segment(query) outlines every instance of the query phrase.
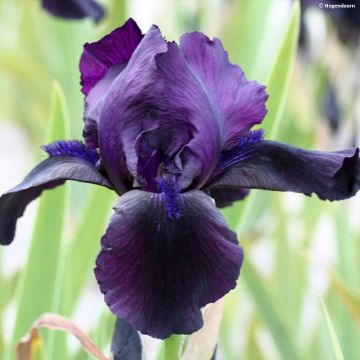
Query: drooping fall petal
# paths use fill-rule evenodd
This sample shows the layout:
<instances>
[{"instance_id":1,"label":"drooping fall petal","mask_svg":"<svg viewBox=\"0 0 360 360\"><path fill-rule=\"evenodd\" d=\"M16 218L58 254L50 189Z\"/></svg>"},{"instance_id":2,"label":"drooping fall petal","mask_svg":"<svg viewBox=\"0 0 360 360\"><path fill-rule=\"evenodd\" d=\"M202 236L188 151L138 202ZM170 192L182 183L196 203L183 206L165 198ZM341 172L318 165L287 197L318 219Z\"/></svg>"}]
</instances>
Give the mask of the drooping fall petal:
<instances>
[{"instance_id":1,"label":"drooping fall petal","mask_svg":"<svg viewBox=\"0 0 360 360\"><path fill-rule=\"evenodd\" d=\"M0 244L7 245L11 243L15 234L17 219L22 216L28 204L41 195L44 190L48 190L63 184L67 180L72 180L90 183L112 188L111 183L98 170L95 165L96 155L92 151L88 152L84 146L77 142L62 142L61 144L57 143L47 146L50 157L39 164L30 172L20 184L3 194L0 198Z\"/></svg>"},{"instance_id":2,"label":"drooping fall petal","mask_svg":"<svg viewBox=\"0 0 360 360\"><path fill-rule=\"evenodd\" d=\"M138 190L131 191L123 195L116 206L107 231L102 240L102 249L97 259L95 273L101 290L105 295L105 301L114 313L145 334L164 339L173 333L189 334L199 329L203 325L200 308L219 299L235 287L243 257L242 250L236 243L236 236L227 226L224 219L207 195L201 191L193 190L179 195L166 190L161 193L155 194Z\"/></svg>"}]
</instances>

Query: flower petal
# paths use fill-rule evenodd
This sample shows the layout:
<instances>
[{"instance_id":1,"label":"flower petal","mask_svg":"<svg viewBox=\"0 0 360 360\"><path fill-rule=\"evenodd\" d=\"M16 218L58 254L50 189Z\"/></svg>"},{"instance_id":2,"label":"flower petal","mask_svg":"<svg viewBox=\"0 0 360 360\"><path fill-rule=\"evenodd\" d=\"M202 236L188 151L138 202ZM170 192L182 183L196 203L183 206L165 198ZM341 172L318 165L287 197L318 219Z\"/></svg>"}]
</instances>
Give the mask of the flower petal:
<instances>
[{"instance_id":1,"label":"flower petal","mask_svg":"<svg viewBox=\"0 0 360 360\"><path fill-rule=\"evenodd\" d=\"M134 20L130 18L123 26L118 28L97 42L84 44L84 49L80 61L81 80L82 92L86 95L85 100L85 104L84 119L85 123L83 133L84 138L89 147L95 148L99 148L98 131L98 125L101 106L101 102L115 78L119 75L126 65L141 40L143 36L140 29Z\"/></svg>"},{"instance_id":2,"label":"flower petal","mask_svg":"<svg viewBox=\"0 0 360 360\"><path fill-rule=\"evenodd\" d=\"M36 166L19 185L8 191L0 197L0 244L7 245L11 243L15 234L16 224L18 218L22 216L27 205L32 201L41 195L43 190L51 189L62 184L67 180L73 180L91 183L111 188L113 187L105 177L101 175L93 163L81 157L70 155L56 155L45 160Z\"/></svg>"},{"instance_id":3,"label":"flower petal","mask_svg":"<svg viewBox=\"0 0 360 360\"><path fill-rule=\"evenodd\" d=\"M43 8L53 15L56 16L71 19L81 19L86 17L90 17L97 21L98 21L102 18L104 14L104 10L96 1L92 0L42 0L42 4Z\"/></svg>"},{"instance_id":4,"label":"flower petal","mask_svg":"<svg viewBox=\"0 0 360 360\"><path fill-rule=\"evenodd\" d=\"M137 190L132 190L121 197L106 233L102 240L102 249L97 259L95 274L106 302L113 312L142 332L154 337L165 338L174 333L190 334L202 327L201 307L222 297L229 291L235 287L243 257L242 249L236 244L236 234L229 230L224 219L205 192L194 190L179 194L177 199L167 192L158 194ZM170 217L170 210L176 209L174 216ZM179 207L175 206L174 200Z\"/></svg>"},{"instance_id":5,"label":"flower petal","mask_svg":"<svg viewBox=\"0 0 360 360\"><path fill-rule=\"evenodd\" d=\"M307 151L277 142L269 141L262 141L250 146L246 151L246 156L240 155L237 164L228 159L229 166L214 180L210 187L250 188L254 188L270 190L299 192L309 196L313 193L317 194L320 199L337 200L345 199L354 195L360 187L360 172L359 149L355 148L333 152ZM236 157L236 153L231 155Z\"/></svg>"},{"instance_id":6,"label":"flower petal","mask_svg":"<svg viewBox=\"0 0 360 360\"><path fill-rule=\"evenodd\" d=\"M141 40L143 36L140 29L134 20L131 17L123 26L116 29L98 41L93 43L86 43L80 60L80 66L82 91L86 96L92 88L103 78L111 67L128 61Z\"/></svg>"},{"instance_id":7,"label":"flower petal","mask_svg":"<svg viewBox=\"0 0 360 360\"><path fill-rule=\"evenodd\" d=\"M167 45L160 32L156 26L152 26L134 52L126 67L114 81L102 103L101 108L99 127L99 143L104 165L113 183L120 192L126 191L133 186L133 178L136 177L138 158L136 150L136 139L144 132L159 126L156 117L152 116L155 101L161 88L156 88L156 68L154 58L156 54L166 51ZM144 96L144 92L151 84L152 90L148 97Z\"/></svg>"},{"instance_id":8,"label":"flower petal","mask_svg":"<svg viewBox=\"0 0 360 360\"><path fill-rule=\"evenodd\" d=\"M261 122L266 113L265 103L267 96L264 86L252 81L248 81L240 68L230 63L227 54L218 39L211 40L201 33L195 32L183 35L179 47L174 43L169 44L167 52L159 55L156 60L161 77L164 83L164 92L171 106L172 117L189 123L195 128L194 137L184 149L192 151L192 156L186 151L180 155L185 171L187 167L193 168L192 164L186 163L195 161L194 157L200 158L201 163L197 173L193 176L198 177L196 186L201 187L215 166L219 155L222 150L227 150L236 144L238 139L248 132L252 126Z\"/></svg>"},{"instance_id":9,"label":"flower petal","mask_svg":"<svg viewBox=\"0 0 360 360\"><path fill-rule=\"evenodd\" d=\"M229 206L231 206L235 201L242 200L249 194L249 190L240 188L239 189L225 188L213 188L209 190L210 197L211 196L215 201L215 203L218 208L223 208Z\"/></svg>"}]
</instances>

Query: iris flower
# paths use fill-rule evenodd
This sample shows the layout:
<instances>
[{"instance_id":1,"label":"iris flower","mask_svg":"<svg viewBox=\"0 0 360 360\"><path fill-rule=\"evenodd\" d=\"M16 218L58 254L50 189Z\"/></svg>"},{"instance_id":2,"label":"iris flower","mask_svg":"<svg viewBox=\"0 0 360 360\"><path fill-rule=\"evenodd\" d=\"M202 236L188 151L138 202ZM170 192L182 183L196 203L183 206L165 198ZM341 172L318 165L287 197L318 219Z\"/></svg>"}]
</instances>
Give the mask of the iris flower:
<instances>
[{"instance_id":1,"label":"iris flower","mask_svg":"<svg viewBox=\"0 0 360 360\"><path fill-rule=\"evenodd\" d=\"M98 21L103 17L104 13L104 9L94 0L42 0L42 4L43 8L51 14L57 17L61 17L67 19L82 19L88 17L92 18L93 20Z\"/></svg>"},{"instance_id":2,"label":"iris flower","mask_svg":"<svg viewBox=\"0 0 360 360\"><path fill-rule=\"evenodd\" d=\"M248 80L238 66L230 63L219 39L211 40L200 32L185 33L178 44L165 41L157 26L152 26L144 36L135 21L131 19L98 42L85 44L80 63L82 91L85 96L84 129L84 143L77 141L59 141L43 147L49 156L32 170L23 182L3 195L0 200L0 242L5 245L12 242L17 221L27 205L45 190L61 185L68 179L105 186L120 196L101 244L101 250L96 261L95 275L106 302L112 312L143 333L159 338L165 338L174 333L189 334L199 329L203 323L200 308L221 298L235 287L243 259L243 252L237 241L236 234L230 230L215 203L222 207L244 197L251 188L302 193L306 195L316 194L320 199L339 200L353 196L359 188L359 150L355 148L332 152L308 151L278 142L264 140L262 130L252 130L253 126L261 123L266 113L265 103L268 97L264 86Z\"/></svg>"}]
</instances>

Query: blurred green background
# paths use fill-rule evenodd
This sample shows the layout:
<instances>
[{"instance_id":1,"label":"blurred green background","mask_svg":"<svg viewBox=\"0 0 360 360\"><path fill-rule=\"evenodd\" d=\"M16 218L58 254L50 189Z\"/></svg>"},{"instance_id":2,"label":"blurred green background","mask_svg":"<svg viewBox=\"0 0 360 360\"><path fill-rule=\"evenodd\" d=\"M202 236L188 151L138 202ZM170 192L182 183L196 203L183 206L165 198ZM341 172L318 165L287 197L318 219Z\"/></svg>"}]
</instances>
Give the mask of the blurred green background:
<instances>
[{"instance_id":1,"label":"blurred green background","mask_svg":"<svg viewBox=\"0 0 360 360\"><path fill-rule=\"evenodd\" d=\"M108 13L98 25L89 20L70 21L54 18L40 8L40 0L0 0L0 154L1 166L0 187L1 193L19 182L33 166L45 157L39 146L50 141L64 139L81 139L83 100L80 90L78 65L83 43L97 40L132 16L144 31L153 23L158 25L168 40L177 40L183 32L199 30L222 39L231 61L241 66L248 78L266 84L270 95L268 106L269 111L264 123L267 138L273 138L309 149L332 150L353 146L357 140L359 113L359 44L348 44L340 39L334 24L325 12L315 7L307 9L304 17L306 44L298 48L300 6L289 0L107 0L101 1ZM253 191L245 200L223 211L231 227L237 231L239 240L245 251L245 260L236 290L227 295L217 354L219 360L260 359L360 359L360 284L359 280L360 248L359 197L339 203L324 202L296 194ZM11 247L0 248L0 359L15 359L14 345L29 329L33 321L45 312L55 312L69 317L90 335L103 351L108 354L114 319L105 305L92 271L115 196L109 191L82 184L68 184L61 188L46 194L28 209L19 223L16 238ZM75 341L59 332L43 330L43 349L33 359L89 359ZM332 127L323 109L330 83L337 91L337 103L341 114L336 130ZM160 342L143 336L146 359L156 359Z\"/></svg>"}]
</instances>

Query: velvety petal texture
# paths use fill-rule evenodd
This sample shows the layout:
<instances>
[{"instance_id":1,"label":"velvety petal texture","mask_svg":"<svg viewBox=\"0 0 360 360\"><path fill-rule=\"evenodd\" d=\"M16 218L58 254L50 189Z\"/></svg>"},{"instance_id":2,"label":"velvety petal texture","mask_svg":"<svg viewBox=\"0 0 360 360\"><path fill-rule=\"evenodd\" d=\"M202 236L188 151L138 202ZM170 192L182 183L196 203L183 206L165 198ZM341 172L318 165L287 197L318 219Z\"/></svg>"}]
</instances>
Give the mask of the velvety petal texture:
<instances>
[{"instance_id":1,"label":"velvety petal texture","mask_svg":"<svg viewBox=\"0 0 360 360\"><path fill-rule=\"evenodd\" d=\"M355 148L333 152L307 151L274 141L262 141L248 147L246 151L246 156L238 156L232 153L226 161L230 165L219 175L214 180L211 187L248 188L254 188L270 190L299 192L309 196L314 192L321 200L339 200L346 199L354 195L360 189L360 170L359 149ZM231 157L237 158L237 162L232 161Z\"/></svg>"},{"instance_id":2,"label":"velvety petal texture","mask_svg":"<svg viewBox=\"0 0 360 360\"><path fill-rule=\"evenodd\" d=\"M82 91L86 96L92 88L104 77L111 67L128 61L141 40L143 36L141 31L134 20L130 18L123 26L116 29L98 41L93 43L86 43L80 60L80 67L81 77Z\"/></svg>"},{"instance_id":3,"label":"velvety petal texture","mask_svg":"<svg viewBox=\"0 0 360 360\"><path fill-rule=\"evenodd\" d=\"M86 17L90 17L96 21L98 21L103 17L104 13L104 9L94 0L42 0L42 4L43 8L53 15L59 17L70 19L81 19Z\"/></svg>"},{"instance_id":4,"label":"velvety petal texture","mask_svg":"<svg viewBox=\"0 0 360 360\"><path fill-rule=\"evenodd\" d=\"M99 147L98 140L98 125L101 106L101 101L114 80L121 72L125 67L130 58L143 37L142 32L134 20L130 18L123 26L118 28L97 42L91 43L86 43L80 60L80 65L82 92L86 95L85 99L84 126L83 135L88 145L93 148Z\"/></svg>"},{"instance_id":5,"label":"velvety petal texture","mask_svg":"<svg viewBox=\"0 0 360 360\"><path fill-rule=\"evenodd\" d=\"M156 75L155 55L167 50L167 45L160 32L156 26L152 26L146 34L134 52L126 67L114 81L102 104L99 126L100 151L104 165L107 170L112 181L120 192L126 191L133 186L134 181L137 177L138 158L137 153L137 140L144 133L159 126L158 115L161 111L161 104L157 104L162 88L157 86ZM147 91L151 86L151 92Z\"/></svg>"},{"instance_id":6,"label":"velvety petal texture","mask_svg":"<svg viewBox=\"0 0 360 360\"><path fill-rule=\"evenodd\" d=\"M115 213L102 240L102 249L97 259L95 274L106 302L114 313L134 326L143 333L163 339L174 333L190 334L202 327L201 307L220 298L235 287L243 257L242 249L237 245L236 236L227 226L224 219L214 205L210 197L203 192L194 190L181 194L170 193L164 186L164 192L156 194L138 190L131 191L123 195L115 208Z\"/></svg>"},{"instance_id":7,"label":"velvety petal texture","mask_svg":"<svg viewBox=\"0 0 360 360\"><path fill-rule=\"evenodd\" d=\"M92 158L94 154L80 151L84 150L77 144L72 147L73 152L71 154L71 145L62 143L61 145L58 143L48 146L49 153L52 153L51 157L38 164L26 177L19 185L8 191L0 197L0 244L6 245L11 243L15 234L16 224L18 218L22 216L27 205L32 201L41 195L42 191L50 189L63 184L67 180L73 180L90 183L112 188L110 183L97 169Z\"/></svg>"},{"instance_id":8,"label":"velvety petal texture","mask_svg":"<svg viewBox=\"0 0 360 360\"><path fill-rule=\"evenodd\" d=\"M101 106L100 151L105 154L105 165L113 168L108 170L113 179L126 176L123 170L126 166L135 182L153 191L153 180L159 172L177 175L179 184L182 189L189 187L200 188L205 184L215 167L221 152L235 147L239 139L247 134L253 125L261 122L266 113L265 103L267 96L264 86L247 80L239 67L230 64L227 55L218 39L211 40L201 33L192 33L183 35L179 46L174 43L165 43L157 27L152 27L137 47L126 67L114 81ZM113 158L109 153L125 155Z\"/></svg>"},{"instance_id":9,"label":"velvety petal texture","mask_svg":"<svg viewBox=\"0 0 360 360\"><path fill-rule=\"evenodd\" d=\"M227 54L218 39L211 40L200 32L184 34L181 38L180 45L173 43L169 44L167 52L157 56L157 64L160 78L163 79L165 93L171 110L172 118L191 124L192 128L192 138L178 156L186 175L188 167L194 172L194 164L197 169L196 173L191 175L195 178L194 186L199 188L205 183L215 166L221 151L228 150L237 144L238 139L245 135L252 126L261 122L266 113L265 103L267 99L265 87L253 81L248 81L240 68L230 63ZM172 126L177 126L175 121Z\"/></svg>"}]
</instances>

